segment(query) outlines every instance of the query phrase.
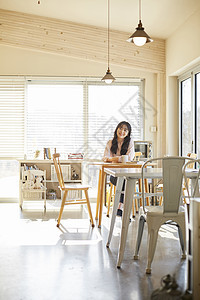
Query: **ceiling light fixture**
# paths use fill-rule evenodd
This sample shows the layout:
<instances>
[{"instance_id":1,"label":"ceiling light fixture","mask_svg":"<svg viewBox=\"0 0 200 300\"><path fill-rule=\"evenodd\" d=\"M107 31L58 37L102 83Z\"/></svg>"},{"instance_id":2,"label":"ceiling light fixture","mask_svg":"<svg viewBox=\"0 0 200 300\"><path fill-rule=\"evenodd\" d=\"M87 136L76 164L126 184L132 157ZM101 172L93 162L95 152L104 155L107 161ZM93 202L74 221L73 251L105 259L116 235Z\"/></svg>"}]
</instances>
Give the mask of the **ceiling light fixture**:
<instances>
[{"instance_id":1,"label":"ceiling light fixture","mask_svg":"<svg viewBox=\"0 0 200 300\"><path fill-rule=\"evenodd\" d=\"M138 46L142 46L146 43L153 42L153 41L144 30L144 28L141 21L141 0L139 0L139 22L138 27L137 27L135 32L131 35L127 41L130 42L131 42Z\"/></svg>"},{"instance_id":2,"label":"ceiling light fixture","mask_svg":"<svg viewBox=\"0 0 200 300\"><path fill-rule=\"evenodd\" d=\"M106 74L102 79L102 81L105 81L105 83L110 84L116 79L113 77L109 67L109 54L110 56L109 49L109 28L110 18L109 20L110 14L110 5L109 0L108 1L108 31L107 29L108 37L108 58L107 56L108 60L108 68L106 72Z\"/></svg>"}]
</instances>

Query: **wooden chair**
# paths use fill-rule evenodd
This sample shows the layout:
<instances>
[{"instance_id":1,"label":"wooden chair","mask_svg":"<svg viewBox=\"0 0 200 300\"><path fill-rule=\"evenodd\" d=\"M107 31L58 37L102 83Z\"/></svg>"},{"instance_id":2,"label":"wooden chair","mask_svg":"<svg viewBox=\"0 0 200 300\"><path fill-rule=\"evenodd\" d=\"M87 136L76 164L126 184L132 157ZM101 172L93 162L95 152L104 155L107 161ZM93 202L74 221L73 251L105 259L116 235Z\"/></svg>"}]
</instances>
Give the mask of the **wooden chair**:
<instances>
[{"instance_id":1,"label":"wooden chair","mask_svg":"<svg viewBox=\"0 0 200 300\"><path fill-rule=\"evenodd\" d=\"M183 188L182 186L183 192L183 194L184 196L187 190L187 188L190 184L190 179L185 177L185 181L183 183ZM192 161L188 162L187 167L187 168L192 169L194 169L195 163L196 162L190 162ZM193 159L196 159L197 158L197 154L195 153L188 153L187 156ZM183 199L185 204L188 204L185 196Z\"/></svg>"},{"instance_id":2,"label":"wooden chair","mask_svg":"<svg viewBox=\"0 0 200 300\"><path fill-rule=\"evenodd\" d=\"M91 208L89 200L88 193L89 186L87 186L80 184L65 184L63 178L60 162L59 158L60 156L60 154L56 153L54 154L53 155L53 160L57 176L59 184L60 191L64 193L64 194L62 198L61 208L60 209L59 216L57 222L57 227L61 226L60 225L60 222L64 208L65 205L78 204L87 204L87 206L91 223L92 227L94 227L94 224L92 215ZM79 192L83 191L85 195L85 198L77 199L67 199L67 196L69 191L79 191Z\"/></svg>"},{"instance_id":3,"label":"wooden chair","mask_svg":"<svg viewBox=\"0 0 200 300\"><path fill-rule=\"evenodd\" d=\"M114 187L112 183L110 183L110 188L108 193L107 208L107 217L109 217L111 202L112 198L114 199L116 187L115 185ZM133 200L132 209L132 216L134 219L135 215L135 211L137 214L139 210L138 203L138 198L140 197L136 196L138 197ZM140 193L140 192L137 191L135 187L135 193L136 195Z\"/></svg>"},{"instance_id":4,"label":"wooden chair","mask_svg":"<svg viewBox=\"0 0 200 300\"><path fill-rule=\"evenodd\" d=\"M135 152L134 161L139 161L142 154L142 152Z\"/></svg>"},{"instance_id":5,"label":"wooden chair","mask_svg":"<svg viewBox=\"0 0 200 300\"><path fill-rule=\"evenodd\" d=\"M108 193L107 206L107 217L109 217L111 202L112 198L114 198L116 187L117 186L114 186L111 182L110 184L110 188Z\"/></svg>"},{"instance_id":6,"label":"wooden chair","mask_svg":"<svg viewBox=\"0 0 200 300\"><path fill-rule=\"evenodd\" d=\"M141 179L139 179L135 188L135 196L133 200L132 209L132 217L135 218L135 213L138 213L139 211L139 207L140 206L142 206L142 194ZM111 203L111 199L114 198L116 189L116 186L114 186L114 192L113 189L113 185L114 184L110 183L110 189L108 193L107 208L107 217L109 217ZM147 193L149 192L148 185L148 181L149 180L145 179L145 192ZM132 168L140 168L143 166L135 165L133 164ZM146 199L146 201L148 206L150 205L150 201L148 196ZM141 155L143 153L139 152L137 152ZM139 205L138 207L138 201L139 199ZM137 192L137 188L138 186L138 190Z\"/></svg>"}]
</instances>

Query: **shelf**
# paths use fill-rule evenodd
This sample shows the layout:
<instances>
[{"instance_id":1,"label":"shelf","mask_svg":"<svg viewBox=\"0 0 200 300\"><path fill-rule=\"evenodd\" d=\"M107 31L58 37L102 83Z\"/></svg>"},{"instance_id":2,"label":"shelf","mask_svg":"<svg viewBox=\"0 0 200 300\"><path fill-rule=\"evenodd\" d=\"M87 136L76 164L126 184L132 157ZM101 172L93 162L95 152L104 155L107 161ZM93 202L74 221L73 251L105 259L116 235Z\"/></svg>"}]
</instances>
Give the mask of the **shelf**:
<instances>
[{"instance_id":1,"label":"shelf","mask_svg":"<svg viewBox=\"0 0 200 300\"><path fill-rule=\"evenodd\" d=\"M23 189L22 187L22 192L46 192L46 191L45 187L44 189Z\"/></svg>"},{"instance_id":2,"label":"shelf","mask_svg":"<svg viewBox=\"0 0 200 300\"><path fill-rule=\"evenodd\" d=\"M46 200L55 201L54 199L46 199L47 194L50 190L54 190L56 194L56 200L61 200L62 197L58 182L56 173L54 169L54 165L53 160L47 160L33 159L31 160L20 160L19 162L20 166L19 171L20 169L20 175L19 202L21 209L23 205L23 201L34 200L39 200L44 201L44 206L46 209ZM63 173L63 177L65 184L78 184L82 183L82 167L83 159L78 159L74 160L60 160L61 165ZM42 183L45 188L37 189L29 189L30 186L33 187L32 183L26 185L27 179L30 179L35 181L37 176L42 178ZM71 179L74 173L78 175L78 180ZM25 165L28 170L24 170L24 165ZM34 169L34 166L37 166L38 170ZM69 196L71 196L69 192Z\"/></svg>"},{"instance_id":3,"label":"shelf","mask_svg":"<svg viewBox=\"0 0 200 300\"><path fill-rule=\"evenodd\" d=\"M47 160L49 159L41 160L37 159L34 159L30 160L19 160L19 163L22 164L37 164L35 165L40 164L52 164L53 166L53 163L54 165L53 160ZM72 159L70 160L60 160L60 163L62 164L65 163L63 164L67 163L65 164L81 163L85 160L81 159Z\"/></svg>"},{"instance_id":4,"label":"shelf","mask_svg":"<svg viewBox=\"0 0 200 300\"><path fill-rule=\"evenodd\" d=\"M65 183L80 183L83 181L79 180L69 180L65 181ZM56 180L46 180L47 183L50 183L48 182L53 183L57 183L58 185L58 181Z\"/></svg>"}]
</instances>

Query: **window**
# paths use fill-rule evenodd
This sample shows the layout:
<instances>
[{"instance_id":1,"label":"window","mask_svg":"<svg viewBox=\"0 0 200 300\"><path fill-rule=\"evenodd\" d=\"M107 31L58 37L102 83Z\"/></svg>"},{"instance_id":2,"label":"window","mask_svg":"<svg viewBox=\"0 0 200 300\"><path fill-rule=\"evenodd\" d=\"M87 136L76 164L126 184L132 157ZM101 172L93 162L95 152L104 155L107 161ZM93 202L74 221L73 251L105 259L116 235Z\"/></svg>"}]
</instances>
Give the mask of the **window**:
<instances>
[{"instance_id":1,"label":"window","mask_svg":"<svg viewBox=\"0 0 200 300\"><path fill-rule=\"evenodd\" d=\"M27 132L26 136L27 144L27 158L33 158L36 150L41 150L41 159L43 155L43 148L56 148L57 152L60 153L63 159L67 159L67 153L80 151L83 147L84 142L83 109L83 85L61 84L47 83L49 84L36 84L28 82L27 87L27 117L26 121L27 125Z\"/></svg>"},{"instance_id":2,"label":"window","mask_svg":"<svg viewBox=\"0 0 200 300\"><path fill-rule=\"evenodd\" d=\"M1 78L0 83L0 158L15 158L19 159L24 157L24 108L25 86L25 82L23 78L14 78Z\"/></svg>"},{"instance_id":3,"label":"window","mask_svg":"<svg viewBox=\"0 0 200 300\"><path fill-rule=\"evenodd\" d=\"M191 151L193 140L193 129L192 131L193 125L192 111L191 94L191 78L189 78L181 82L181 118L182 128L181 132L182 138L181 136L182 146L182 156L186 156L188 152L189 154Z\"/></svg>"},{"instance_id":4,"label":"window","mask_svg":"<svg viewBox=\"0 0 200 300\"><path fill-rule=\"evenodd\" d=\"M27 157L33 159L35 150L40 150L42 159L43 153L43 148L45 147L57 150L63 159L67 159L67 154L70 152L84 153L85 158L100 159L102 158L107 141L112 138L115 129L118 123L123 120L127 120L132 126L133 131L132 135L135 140L143 140L143 106L141 94L141 82L127 82L115 83L111 85L106 85L100 82L94 82L87 80L72 82L59 82L54 81L50 82L32 80L27 82L27 116L26 120L27 124ZM90 189L90 197L96 196L96 191L98 176L98 168L90 165L84 168L83 179L88 182L92 189Z\"/></svg>"},{"instance_id":5,"label":"window","mask_svg":"<svg viewBox=\"0 0 200 300\"><path fill-rule=\"evenodd\" d=\"M51 82L27 80L26 111L26 147L27 158L33 158L36 150L40 150L41 158L43 157L43 148L50 148L52 152L54 148L61 154L63 159L67 159L67 154L73 152L83 152L86 158L101 159L103 155L105 147L107 141L113 137L114 130L119 121L126 120L132 125L133 130L132 134L133 138L139 140L143 139L143 105L140 99L141 87L141 82L121 83L109 85L89 81L75 82L57 82L52 80Z\"/></svg>"},{"instance_id":6,"label":"window","mask_svg":"<svg viewBox=\"0 0 200 300\"><path fill-rule=\"evenodd\" d=\"M200 155L200 73L198 73L195 75L195 79L196 95L196 116L197 128L196 132L197 142L197 156L199 159Z\"/></svg>"},{"instance_id":7,"label":"window","mask_svg":"<svg viewBox=\"0 0 200 300\"><path fill-rule=\"evenodd\" d=\"M200 157L200 115L199 117L200 109L200 67L197 67L182 77L179 78L180 94L180 121L181 119L180 126L180 135L181 139L180 148L180 154L184 156L191 152L197 153L197 157Z\"/></svg>"},{"instance_id":8,"label":"window","mask_svg":"<svg viewBox=\"0 0 200 300\"><path fill-rule=\"evenodd\" d=\"M24 159L24 154L29 159L33 159L35 154L36 150L40 150L40 158L43 159L43 148L50 148L53 153L55 147L60 154L62 159L67 159L67 154L71 152L83 152L86 158L101 159L103 155L106 142L113 137L113 132L119 121L126 120L132 125L132 136L135 140L139 140L143 139L143 111L142 80L138 80L118 79L118 82L108 86L99 80L74 78L75 79L59 78L27 78L23 77L0 77L0 153L1 165L0 184L3 198L18 198L19 171L17 159ZM93 176L91 172L87 170L85 175L90 174L89 179L89 183L96 188L97 172ZM7 187L12 184L12 191Z\"/></svg>"},{"instance_id":9,"label":"window","mask_svg":"<svg viewBox=\"0 0 200 300\"><path fill-rule=\"evenodd\" d=\"M133 84L122 84L102 85L88 84L88 144L87 142L88 150L88 157L91 158L102 159L107 141L113 138L114 130L119 122L125 120L131 124L132 128L132 136L134 140L143 140L143 103L140 97L141 89L141 83ZM98 182L98 167L89 165L88 175L89 183L92 188L90 191L90 197L96 197L96 189Z\"/></svg>"},{"instance_id":10,"label":"window","mask_svg":"<svg viewBox=\"0 0 200 300\"><path fill-rule=\"evenodd\" d=\"M24 110L25 88L25 82L24 78L4 77L0 79L0 188L1 194L0 199L3 199L3 201L16 201L19 195L19 172L18 163L16 159L20 159L24 158Z\"/></svg>"},{"instance_id":11,"label":"window","mask_svg":"<svg viewBox=\"0 0 200 300\"><path fill-rule=\"evenodd\" d=\"M104 152L105 146L108 140L113 138L113 134L116 127L119 122L124 120L129 122L132 127L132 136L134 140L143 140L143 114L141 102L139 95L140 95L140 85L119 85L121 84L109 86L107 85L88 85L88 144L90 157L95 154L95 158L102 158Z\"/></svg>"}]
</instances>

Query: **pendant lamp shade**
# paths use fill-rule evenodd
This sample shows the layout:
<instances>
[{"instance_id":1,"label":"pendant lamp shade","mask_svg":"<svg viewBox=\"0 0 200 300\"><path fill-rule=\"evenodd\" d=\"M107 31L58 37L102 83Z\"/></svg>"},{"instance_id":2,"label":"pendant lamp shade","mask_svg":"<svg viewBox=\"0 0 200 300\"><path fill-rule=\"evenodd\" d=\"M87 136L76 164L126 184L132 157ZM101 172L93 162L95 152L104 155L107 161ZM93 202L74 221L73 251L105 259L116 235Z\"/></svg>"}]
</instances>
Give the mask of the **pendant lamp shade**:
<instances>
[{"instance_id":1,"label":"pendant lamp shade","mask_svg":"<svg viewBox=\"0 0 200 300\"><path fill-rule=\"evenodd\" d=\"M111 72L109 68L108 69L105 75L102 79L102 81L105 81L105 83L109 84L113 82L115 79Z\"/></svg>"},{"instance_id":2,"label":"pendant lamp shade","mask_svg":"<svg viewBox=\"0 0 200 300\"><path fill-rule=\"evenodd\" d=\"M131 35L127 41L130 42L131 42L138 46L142 46L146 43L153 42L153 41L144 30L144 28L141 21L141 0L139 0L139 22L138 27L137 27L135 32Z\"/></svg>"},{"instance_id":3,"label":"pendant lamp shade","mask_svg":"<svg viewBox=\"0 0 200 300\"><path fill-rule=\"evenodd\" d=\"M110 72L109 63L109 57L110 59L109 54L110 54L109 51L109 26L110 9L109 8L110 8L109 1L111 0L108 0L108 30L107 29L108 35L108 57L107 55L108 61L108 68L105 75L101 80L106 82L104 83L110 84L115 80L114 75L113 77L111 70Z\"/></svg>"}]
</instances>

